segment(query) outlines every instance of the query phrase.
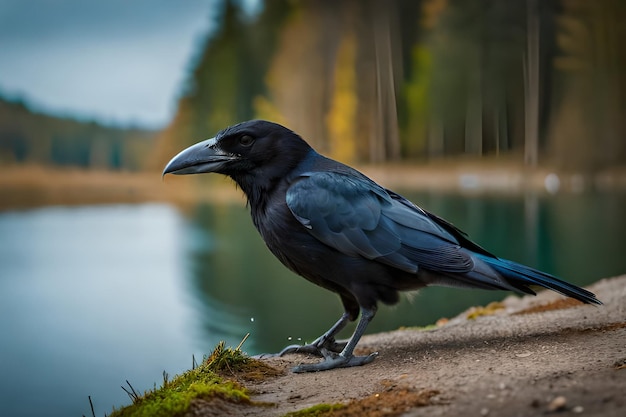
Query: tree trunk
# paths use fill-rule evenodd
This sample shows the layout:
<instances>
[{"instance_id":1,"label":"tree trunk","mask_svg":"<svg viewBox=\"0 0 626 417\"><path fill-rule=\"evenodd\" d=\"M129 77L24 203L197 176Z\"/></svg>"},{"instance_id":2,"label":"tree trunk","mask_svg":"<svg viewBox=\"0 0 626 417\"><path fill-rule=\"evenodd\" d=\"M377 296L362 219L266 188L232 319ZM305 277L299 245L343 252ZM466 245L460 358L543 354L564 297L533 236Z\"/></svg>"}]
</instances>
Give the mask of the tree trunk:
<instances>
[{"instance_id":1,"label":"tree trunk","mask_svg":"<svg viewBox=\"0 0 626 417\"><path fill-rule=\"evenodd\" d=\"M524 160L525 164L533 167L537 165L538 159L539 114L539 21L537 5L537 0L527 0L527 49L524 62L524 85L525 123Z\"/></svg>"}]
</instances>

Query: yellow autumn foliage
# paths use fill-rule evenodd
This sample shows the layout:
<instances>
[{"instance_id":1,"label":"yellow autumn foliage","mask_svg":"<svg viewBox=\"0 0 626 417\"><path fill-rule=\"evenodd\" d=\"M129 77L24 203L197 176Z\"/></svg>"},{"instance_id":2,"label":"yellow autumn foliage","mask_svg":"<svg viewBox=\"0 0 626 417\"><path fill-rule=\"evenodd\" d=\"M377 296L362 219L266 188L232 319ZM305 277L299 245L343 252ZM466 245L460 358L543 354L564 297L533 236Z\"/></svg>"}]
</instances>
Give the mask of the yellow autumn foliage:
<instances>
[{"instance_id":1,"label":"yellow autumn foliage","mask_svg":"<svg viewBox=\"0 0 626 417\"><path fill-rule=\"evenodd\" d=\"M256 118L270 121L284 125L288 125L288 122L284 116L280 111L275 104L266 97L264 96L260 95L253 98L253 105L255 117Z\"/></svg>"},{"instance_id":2,"label":"yellow autumn foliage","mask_svg":"<svg viewBox=\"0 0 626 417\"><path fill-rule=\"evenodd\" d=\"M355 63L356 59L356 40L353 33L348 33L343 38L339 46L337 53L336 65L334 73L334 86L332 100L330 109L326 116L326 121L328 132L330 153L332 157L345 162L350 162L354 160L356 155L356 146L355 129L357 106L356 75Z\"/></svg>"}]
</instances>

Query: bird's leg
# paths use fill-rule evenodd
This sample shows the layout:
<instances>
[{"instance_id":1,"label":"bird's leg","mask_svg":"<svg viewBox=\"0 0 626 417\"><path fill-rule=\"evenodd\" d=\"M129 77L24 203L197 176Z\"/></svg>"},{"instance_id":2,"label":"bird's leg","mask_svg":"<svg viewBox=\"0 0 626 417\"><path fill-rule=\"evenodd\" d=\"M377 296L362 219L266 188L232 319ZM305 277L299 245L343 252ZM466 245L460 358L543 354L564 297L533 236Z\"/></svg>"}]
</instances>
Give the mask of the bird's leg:
<instances>
[{"instance_id":1,"label":"bird's leg","mask_svg":"<svg viewBox=\"0 0 626 417\"><path fill-rule=\"evenodd\" d=\"M308 350L315 350L318 352L307 352L300 349L296 352L315 353L319 356L326 356L325 351L328 351L338 353L344 349L346 342L337 342L335 339L336 334L340 332L347 324L350 321L348 312L344 312L338 321L327 331L310 344L299 347L302 348L306 348L307 346L312 347Z\"/></svg>"},{"instance_id":2,"label":"bird's leg","mask_svg":"<svg viewBox=\"0 0 626 417\"><path fill-rule=\"evenodd\" d=\"M376 352L366 356L354 356L353 352L357 344L364 333L369 323L375 315L376 309L361 308L361 317L352 336L340 354L324 354L324 360L318 363L312 364L302 364L295 367L291 370L296 373L322 371L337 368L357 366L363 365L371 362L379 354Z\"/></svg>"},{"instance_id":3,"label":"bird's leg","mask_svg":"<svg viewBox=\"0 0 626 417\"><path fill-rule=\"evenodd\" d=\"M340 318L329 330L309 344L301 345L297 344L289 345L276 354L262 354L257 356L261 358L282 356L286 354L295 353L307 353L322 357L326 357L332 353L329 352L340 353L346 345L346 342L337 342L335 339L335 335L341 331L347 324L350 320L348 312L345 312Z\"/></svg>"}]
</instances>

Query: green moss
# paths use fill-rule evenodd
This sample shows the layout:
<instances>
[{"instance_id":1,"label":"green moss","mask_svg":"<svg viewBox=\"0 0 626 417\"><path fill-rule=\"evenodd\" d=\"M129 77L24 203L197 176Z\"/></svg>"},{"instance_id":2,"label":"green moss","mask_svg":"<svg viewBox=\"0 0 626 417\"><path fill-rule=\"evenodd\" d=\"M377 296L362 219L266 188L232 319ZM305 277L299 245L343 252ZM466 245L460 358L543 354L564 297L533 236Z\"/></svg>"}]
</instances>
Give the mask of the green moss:
<instances>
[{"instance_id":1,"label":"green moss","mask_svg":"<svg viewBox=\"0 0 626 417\"><path fill-rule=\"evenodd\" d=\"M420 326L402 326L397 329L400 330L409 330L422 331L426 331L433 330L438 328L440 327L436 324L428 324L430 325Z\"/></svg>"},{"instance_id":2,"label":"green moss","mask_svg":"<svg viewBox=\"0 0 626 417\"><path fill-rule=\"evenodd\" d=\"M473 320L479 317L484 316L493 315L506 308L504 304L500 302L491 302L486 306L482 307L473 307L468 311L466 316L468 320Z\"/></svg>"},{"instance_id":3,"label":"green moss","mask_svg":"<svg viewBox=\"0 0 626 417\"><path fill-rule=\"evenodd\" d=\"M239 370L251 360L238 349L224 348L224 342L220 342L210 356L197 367L176 377L172 381L168 381L165 375L163 386L147 392L140 396L134 396L132 405L114 411L110 417L169 417L183 415L186 411L194 398L209 398L217 396L225 400L237 403L252 403L245 388L236 382L223 379L217 372L228 370L233 372Z\"/></svg>"},{"instance_id":4,"label":"green moss","mask_svg":"<svg viewBox=\"0 0 626 417\"><path fill-rule=\"evenodd\" d=\"M338 403L336 404L320 404L298 411L285 414L284 417L322 417L334 411L344 408L346 405Z\"/></svg>"}]
</instances>

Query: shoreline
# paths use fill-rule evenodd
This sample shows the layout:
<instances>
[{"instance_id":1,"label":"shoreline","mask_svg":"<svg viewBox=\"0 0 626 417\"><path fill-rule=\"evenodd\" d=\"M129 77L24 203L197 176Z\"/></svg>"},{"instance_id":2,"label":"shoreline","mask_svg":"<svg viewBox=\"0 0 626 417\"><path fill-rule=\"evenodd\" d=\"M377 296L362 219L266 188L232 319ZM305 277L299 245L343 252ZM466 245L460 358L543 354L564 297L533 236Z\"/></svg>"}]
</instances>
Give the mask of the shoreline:
<instances>
[{"instance_id":1,"label":"shoreline","mask_svg":"<svg viewBox=\"0 0 626 417\"><path fill-rule=\"evenodd\" d=\"M67 205L158 202L186 205L202 202L234 203L245 201L242 194L229 179L222 176L179 177L170 175L162 179L160 173L149 171L132 172L87 170L75 168L52 168L34 165L14 165L0 168L0 210L16 210L51 205ZM502 194L517 195L528 192L547 195L563 193L580 193L589 191L612 192L626 192L626 167L620 167L586 176L579 173L560 173L546 168L528 169L522 166L498 161L457 163L449 161L416 166L403 164L383 165L364 165L357 168L383 186L390 189L446 193L483 194Z\"/></svg>"}]
</instances>

